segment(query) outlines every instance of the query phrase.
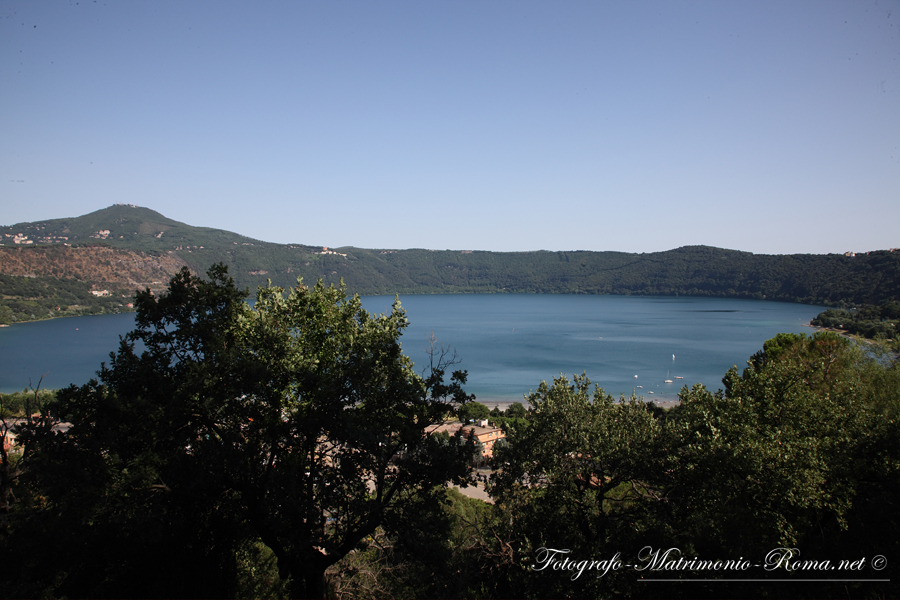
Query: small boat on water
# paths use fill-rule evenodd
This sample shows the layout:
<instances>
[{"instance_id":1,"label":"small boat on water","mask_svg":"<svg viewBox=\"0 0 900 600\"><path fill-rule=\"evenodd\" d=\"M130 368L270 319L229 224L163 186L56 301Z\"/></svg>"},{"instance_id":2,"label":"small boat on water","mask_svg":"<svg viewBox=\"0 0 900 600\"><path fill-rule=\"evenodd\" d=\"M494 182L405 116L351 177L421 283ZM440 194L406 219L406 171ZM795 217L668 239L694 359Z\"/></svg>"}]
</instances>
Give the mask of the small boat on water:
<instances>
[{"instance_id":1,"label":"small boat on water","mask_svg":"<svg viewBox=\"0 0 900 600\"><path fill-rule=\"evenodd\" d=\"M666 383L672 383L674 382L670 379L667 379L663 382Z\"/></svg>"},{"instance_id":2,"label":"small boat on water","mask_svg":"<svg viewBox=\"0 0 900 600\"><path fill-rule=\"evenodd\" d=\"M682 379L685 377L681 376L675 376L674 379Z\"/></svg>"}]
</instances>

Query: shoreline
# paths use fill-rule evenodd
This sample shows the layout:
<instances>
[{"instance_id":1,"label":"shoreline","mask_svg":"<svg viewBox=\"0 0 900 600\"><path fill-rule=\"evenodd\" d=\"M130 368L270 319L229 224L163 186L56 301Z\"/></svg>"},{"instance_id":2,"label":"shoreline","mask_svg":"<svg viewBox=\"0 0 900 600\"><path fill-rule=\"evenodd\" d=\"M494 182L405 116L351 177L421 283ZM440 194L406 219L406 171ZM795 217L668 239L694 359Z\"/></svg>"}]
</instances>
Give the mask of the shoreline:
<instances>
[{"instance_id":1,"label":"shoreline","mask_svg":"<svg viewBox=\"0 0 900 600\"><path fill-rule=\"evenodd\" d=\"M132 314L137 312L133 309L127 309L122 311L110 312L88 313L84 314L62 315L58 316L44 317L37 319L33 319L25 321L18 321L14 323L4 324L0 324L0 328L39 322L52 321L70 318L113 315L124 314Z\"/></svg>"},{"instance_id":2,"label":"shoreline","mask_svg":"<svg viewBox=\"0 0 900 600\"><path fill-rule=\"evenodd\" d=\"M656 394L650 395L644 394L636 396L638 402L651 403L666 409L679 405L681 401L677 393L667 393L665 394ZM526 399L519 400L495 399L480 399L476 397L475 402L485 405L489 410L498 409L505 412L508 407L514 403L518 402L524 406L526 410L530 408L529 404ZM615 398L614 403L618 404L622 402L621 398ZM630 397L626 397L624 401L630 400Z\"/></svg>"}]
</instances>

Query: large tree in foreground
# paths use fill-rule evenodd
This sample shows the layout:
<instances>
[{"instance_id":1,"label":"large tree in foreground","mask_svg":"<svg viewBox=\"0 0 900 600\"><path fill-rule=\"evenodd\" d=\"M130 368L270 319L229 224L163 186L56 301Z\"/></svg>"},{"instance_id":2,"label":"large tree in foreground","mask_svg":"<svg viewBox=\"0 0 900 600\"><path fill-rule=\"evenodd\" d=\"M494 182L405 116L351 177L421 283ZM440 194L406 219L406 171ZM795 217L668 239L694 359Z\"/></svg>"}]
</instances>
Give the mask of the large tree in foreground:
<instances>
[{"instance_id":1,"label":"large tree in foreground","mask_svg":"<svg viewBox=\"0 0 900 600\"><path fill-rule=\"evenodd\" d=\"M547 563L544 548L565 549L571 559L606 559L618 553L625 555L664 536L665 532L641 528L650 520L647 515L666 499L667 487L657 476L665 471L664 427L648 406L633 399L617 401L583 376L555 378L552 385L543 382L529 396L528 420L509 428L508 445L497 451L495 461L504 464L503 472L495 476L490 490L495 502L495 522L486 538L487 554L492 556L491 577L497 587L494 593L502 597L620 597L633 595L634 590L628 587L635 577L612 570L601 578L592 573L576 578L571 571L562 574Z\"/></svg>"},{"instance_id":2,"label":"large tree in foreground","mask_svg":"<svg viewBox=\"0 0 900 600\"><path fill-rule=\"evenodd\" d=\"M290 577L293 597L323 597L325 570L365 542L383 524L393 522L437 485L466 481L473 446L430 434L431 430L467 398L462 389L466 373L456 371L447 385L439 355L424 376L417 375L398 341L408 321L397 302L389 315L371 315L362 308L359 297L347 298L342 288L299 285L286 294L279 288L261 288L251 309L222 266L216 266L205 281L184 270L172 280L167 294L157 297L148 291L136 296L137 329L129 334L100 374L101 381L60 393L59 412L74 425L66 435L46 440L41 482L51 503L64 504L81 496L74 482L90 496L79 503L83 513L114 514L125 521L143 522L152 514L155 530L145 533L152 538L169 525L192 528L205 539L202 547L225 550L208 557L213 563L249 539L260 539L274 552L282 578ZM210 572L227 574L228 569L219 564ZM140 542L141 532L133 532L132 542Z\"/></svg>"},{"instance_id":3,"label":"large tree in foreground","mask_svg":"<svg viewBox=\"0 0 900 600\"><path fill-rule=\"evenodd\" d=\"M894 356L829 333L811 335L779 334L752 357L742 375L735 367L724 376L725 389L712 394L700 385L680 390L681 405L664 413L631 401L615 402L598 389L592 394L584 377L541 385L530 397L529 424L511 429L508 446L495 454L505 470L492 484L496 520L483 539L492 559L483 568L495 575L496 595L507 597L834 597L897 597L896 562L900 529L900 453L897 442L900 431L900 365ZM810 571L680 569L665 572L627 568L580 575L541 563L549 554L541 548L567 549L569 559L608 559L621 552L622 563L648 567L648 551L676 548L675 557L763 562L768 553L779 548L798 548L800 560L856 561L865 558L865 568L853 572L836 568L815 571L814 582ZM738 582L703 581L722 578Z\"/></svg>"}]
</instances>

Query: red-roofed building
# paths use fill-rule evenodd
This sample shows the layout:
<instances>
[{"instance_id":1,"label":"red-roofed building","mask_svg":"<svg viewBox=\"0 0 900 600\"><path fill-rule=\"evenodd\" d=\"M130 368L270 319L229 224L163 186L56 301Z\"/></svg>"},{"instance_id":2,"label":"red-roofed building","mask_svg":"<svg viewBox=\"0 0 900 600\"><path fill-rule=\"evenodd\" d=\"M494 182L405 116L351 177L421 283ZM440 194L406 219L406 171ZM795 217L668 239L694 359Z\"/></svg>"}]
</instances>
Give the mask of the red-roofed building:
<instances>
[{"instance_id":1,"label":"red-roofed building","mask_svg":"<svg viewBox=\"0 0 900 600\"><path fill-rule=\"evenodd\" d=\"M481 447L483 459L490 459L493 455L494 446L500 440L505 438L505 433L499 427L490 426L486 420L481 420L478 425L465 426L465 434L470 437L474 437Z\"/></svg>"}]
</instances>

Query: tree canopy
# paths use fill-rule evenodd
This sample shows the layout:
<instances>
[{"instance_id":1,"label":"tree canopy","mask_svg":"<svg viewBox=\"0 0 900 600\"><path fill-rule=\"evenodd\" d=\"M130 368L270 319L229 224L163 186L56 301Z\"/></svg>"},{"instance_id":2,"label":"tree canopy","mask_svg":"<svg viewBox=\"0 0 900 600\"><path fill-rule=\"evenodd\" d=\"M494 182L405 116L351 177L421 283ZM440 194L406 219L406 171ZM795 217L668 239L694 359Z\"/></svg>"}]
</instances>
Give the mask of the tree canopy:
<instances>
[{"instance_id":1,"label":"tree canopy","mask_svg":"<svg viewBox=\"0 0 900 600\"><path fill-rule=\"evenodd\" d=\"M183 270L160 297L145 291L136 297L137 325L99 372L100 380L59 392L55 411L73 426L64 434L45 436L33 461L31 482L89 552L55 557L56 571L41 583L59 594L74 596L226 596L235 594L235 551L259 539L274 553L281 577L290 580L292 597L323 597L325 571L415 502L422 502L435 486L466 482L473 444L430 435L431 430L469 398L464 392L465 372L455 372L446 383L443 363L437 362L421 377L401 350L400 337L407 321L398 301L389 315L370 315L340 288L299 285L286 294L279 288L261 288L251 309L222 266L215 266L206 281ZM151 584L135 574L150 572L153 565L169 575Z\"/></svg>"},{"instance_id":2,"label":"tree canopy","mask_svg":"<svg viewBox=\"0 0 900 600\"><path fill-rule=\"evenodd\" d=\"M663 413L634 400L615 401L598 389L592 395L584 377L544 384L531 395L528 426L511 429L508 445L496 457L505 467L490 491L496 500L493 549L496 595L522 597L665 595L671 597L777 596L826 597L837 595L894 596L897 588L885 583L827 581L849 577L846 571L815 572L823 581L800 585L703 583L646 584L639 578L663 575L623 569L573 579L571 571L538 570L542 548L567 549L572 558L601 560L620 555L623 564L640 564L641 550L677 548L677 556L722 560L748 558L758 564L775 548L798 548L805 559L834 561L887 556L888 569L880 572L870 565L864 575L890 578L892 558L898 556L898 495L900 491L900 452L897 448L900 368L894 359L829 332L813 335L779 334L752 357L742 375L735 367L724 376L724 389L713 394L701 386L681 389L681 406ZM665 573L677 579L747 577L746 573L686 570ZM759 570L752 575L761 579L809 576L796 572Z\"/></svg>"}]
</instances>

